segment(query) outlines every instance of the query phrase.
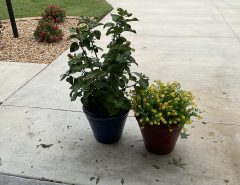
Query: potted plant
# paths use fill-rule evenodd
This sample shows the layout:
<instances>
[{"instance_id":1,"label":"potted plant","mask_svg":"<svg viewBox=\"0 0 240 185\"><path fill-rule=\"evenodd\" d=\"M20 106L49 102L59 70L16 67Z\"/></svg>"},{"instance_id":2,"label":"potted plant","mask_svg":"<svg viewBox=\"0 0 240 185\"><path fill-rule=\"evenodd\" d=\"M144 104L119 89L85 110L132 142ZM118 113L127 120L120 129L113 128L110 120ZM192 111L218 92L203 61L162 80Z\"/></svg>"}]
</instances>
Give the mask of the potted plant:
<instances>
[{"instance_id":1,"label":"potted plant","mask_svg":"<svg viewBox=\"0 0 240 185\"><path fill-rule=\"evenodd\" d=\"M80 53L68 54L69 59L68 63L69 69L66 73L62 75L62 79L66 79L70 84L71 93L70 94L72 102L79 96L83 105L83 110L86 115L94 134L95 138L102 143L113 143L119 140L122 134L123 129L128 113L131 108L131 99L128 94L128 89L134 87L137 89L146 88L148 84L148 80L143 74L131 72L130 68L132 64L137 64L135 60L132 56L134 49L130 47L131 43L123 36L123 32L129 32L136 33L136 31L131 28L129 22L138 20L132 17L132 14L121 8L117 9L117 14L112 14L112 21L105 24L98 23L96 19L84 17L80 19L80 23L77 27L70 30L72 34L69 38L74 40L70 47L70 51L74 52L78 51ZM96 40L100 40L101 36L101 32L95 28L103 25L103 28L107 28L106 33L107 36L111 36L111 40L107 47L107 52L102 54L99 58L99 51L103 49L96 45Z\"/></svg>"},{"instance_id":2,"label":"potted plant","mask_svg":"<svg viewBox=\"0 0 240 185\"><path fill-rule=\"evenodd\" d=\"M137 90L132 91L132 108L134 112L136 118L140 127L146 149L151 152L157 154L167 154L171 152L174 148L177 140L181 131L185 124L191 124L193 117L201 118L200 115L200 111L194 102L194 98L191 92L182 90L180 84L176 82L164 84L164 83L160 81L156 81L145 89Z\"/></svg>"}]
</instances>

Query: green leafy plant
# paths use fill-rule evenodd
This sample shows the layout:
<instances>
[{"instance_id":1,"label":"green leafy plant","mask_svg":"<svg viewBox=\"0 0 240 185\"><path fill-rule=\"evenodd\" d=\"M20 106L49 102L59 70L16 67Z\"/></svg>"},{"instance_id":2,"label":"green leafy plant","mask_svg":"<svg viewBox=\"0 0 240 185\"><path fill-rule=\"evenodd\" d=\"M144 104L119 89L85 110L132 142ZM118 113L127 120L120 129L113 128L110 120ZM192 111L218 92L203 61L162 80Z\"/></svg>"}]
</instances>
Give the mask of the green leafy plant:
<instances>
[{"instance_id":1,"label":"green leafy plant","mask_svg":"<svg viewBox=\"0 0 240 185\"><path fill-rule=\"evenodd\" d=\"M194 101L194 97L190 91L185 91L181 89L181 85L178 82L168 83L166 85L160 81L155 81L155 83L151 84L148 88L139 90L132 91L132 108L137 118L141 125L147 124L154 125L164 125L168 126L171 132L172 126L177 125L182 128L183 128L185 124L191 124L193 117L201 118L200 113L201 112L197 107ZM187 135L184 136L187 137Z\"/></svg>"},{"instance_id":2,"label":"green leafy plant","mask_svg":"<svg viewBox=\"0 0 240 185\"><path fill-rule=\"evenodd\" d=\"M35 31L34 32L34 38L39 42L43 42L50 43L57 42L61 41L63 37L63 33L62 31L57 24L54 23L53 20L49 19L41 19L40 21L39 19L38 25Z\"/></svg>"},{"instance_id":3,"label":"green leafy plant","mask_svg":"<svg viewBox=\"0 0 240 185\"><path fill-rule=\"evenodd\" d=\"M45 19L51 19L56 23L61 23L65 21L66 14L65 11L55 5L48 5L48 7L47 7L42 15L42 18Z\"/></svg>"},{"instance_id":4,"label":"green leafy plant","mask_svg":"<svg viewBox=\"0 0 240 185\"><path fill-rule=\"evenodd\" d=\"M112 14L112 21L105 24L98 23L96 19L87 18L85 17L80 20L80 23L77 28L72 28L70 32L74 33L69 37L75 41L71 44L70 51L74 52L80 49L80 53L76 54L69 54L69 62L68 60L69 69L66 73L62 75L62 79L64 79L71 84L71 91L70 95L73 102L77 97L81 97L81 101L86 108L90 111L98 114L103 117L112 117L123 113L130 110L131 106L131 101L128 95L128 89L132 87L136 89L146 88L148 85L148 81L147 77L139 73L131 72L130 67L133 64L137 65L137 63L132 56L134 49L130 46L131 44L123 35L124 32L129 32L136 33L136 31L131 28L130 22L138 20L125 10L118 8L117 10L117 14ZM95 28L102 26L107 29L106 35L112 37L111 42L107 45L108 51L99 57L99 51L103 49L96 45L96 40L100 40L101 36L101 32Z\"/></svg>"}]
</instances>

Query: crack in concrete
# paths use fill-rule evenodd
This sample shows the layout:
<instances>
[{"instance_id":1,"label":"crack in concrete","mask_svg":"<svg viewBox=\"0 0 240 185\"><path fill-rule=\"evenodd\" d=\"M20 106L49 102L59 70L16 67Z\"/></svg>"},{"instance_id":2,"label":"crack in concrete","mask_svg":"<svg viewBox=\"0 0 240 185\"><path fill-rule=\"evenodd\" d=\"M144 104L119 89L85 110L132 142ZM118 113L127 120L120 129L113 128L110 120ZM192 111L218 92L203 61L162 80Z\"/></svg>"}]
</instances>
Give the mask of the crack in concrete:
<instances>
[{"instance_id":1,"label":"crack in concrete","mask_svg":"<svg viewBox=\"0 0 240 185\"><path fill-rule=\"evenodd\" d=\"M228 22L225 17L221 11L218 7L213 0L211 0L212 3L217 10L220 14L224 21L230 29L234 35L236 39L240 42L240 39L234 31L230 24Z\"/></svg>"},{"instance_id":2,"label":"crack in concrete","mask_svg":"<svg viewBox=\"0 0 240 185\"><path fill-rule=\"evenodd\" d=\"M205 35L207 36L191 36L177 35L179 36L173 35L167 35L169 36L165 35L159 35L156 37L160 37L175 38L215 38L230 39L228 38L233 39L237 37L235 36L214 36L212 35L213 36L208 35L210 36ZM151 37L155 37L157 36L153 34L151 35L146 35L145 33L145 36ZM138 34L138 36L143 36L143 34Z\"/></svg>"},{"instance_id":3,"label":"crack in concrete","mask_svg":"<svg viewBox=\"0 0 240 185\"><path fill-rule=\"evenodd\" d=\"M39 107L33 106L35 107L30 106L26 106L16 105L2 105L2 107L14 107L19 108L17 107L22 108L29 108L36 109L51 110L57 111L72 112L77 112L82 113L84 112L79 110L79 111L74 110L60 109L51 108L45 107Z\"/></svg>"},{"instance_id":4,"label":"crack in concrete","mask_svg":"<svg viewBox=\"0 0 240 185\"><path fill-rule=\"evenodd\" d=\"M2 105L2 107L11 107L22 108L37 109L46 110L61 111L66 112L81 113L85 113L82 111L77 111L73 110L61 109L48 108L44 107L34 107L28 106L8 105ZM240 122L235 122L227 124L223 122L217 122L209 121L205 121L204 122L208 124L220 124L230 126L240 126ZM204 124L202 123L203 121L202 121L193 121L193 123L199 123ZM128 117L134 118L136 116L130 115Z\"/></svg>"},{"instance_id":5,"label":"crack in concrete","mask_svg":"<svg viewBox=\"0 0 240 185\"><path fill-rule=\"evenodd\" d=\"M81 184L68 182L63 181L55 180L42 177L42 178L35 177L22 175L8 173L0 172L1 175L4 175L10 177L16 177L24 179L33 180L35 180L43 182L49 182L61 185L79 185Z\"/></svg>"},{"instance_id":6,"label":"crack in concrete","mask_svg":"<svg viewBox=\"0 0 240 185\"><path fill-rule=\"evenodd\" d=\"M50 64L48 64L36 74L25 83L16 90L8 97L2 102L0 103L3 103L13 96L20 90L24 87L38 75L47 68Z\"/></svg>"},{"instance_id":7,"label":"crack in concrete","mask_svg":"<svg viewBox=\"0 0 240 185\"><path fill-rule=\"evenodd\" d=\"M240 126L240 122L236 122L227 124L223 122L219 122L207 121L203 121L207 124L218 124L227 125L236 126ZM200 121L193 121L193 123L204 124Z\"/></svg>"}]
</instances>

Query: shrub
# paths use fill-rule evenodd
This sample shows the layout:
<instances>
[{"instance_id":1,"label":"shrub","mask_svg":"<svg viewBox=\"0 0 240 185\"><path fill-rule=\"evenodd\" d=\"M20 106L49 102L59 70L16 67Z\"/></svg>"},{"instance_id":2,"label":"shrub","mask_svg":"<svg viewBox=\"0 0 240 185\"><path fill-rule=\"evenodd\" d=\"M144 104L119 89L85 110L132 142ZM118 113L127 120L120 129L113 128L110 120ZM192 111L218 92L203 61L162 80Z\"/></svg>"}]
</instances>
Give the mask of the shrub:
<instances>
[{"instance_id":1,"label":"shrub","mask_svg":"<svg viewBox=\"0 0 240 185\"><path fill-rule=\"evenodd\" d=\"M61 23L65 21L65 16L66 18L65 11L58 7L54 5L49 5L45 10L43 14L42 13L42 18L45 19L50 19L54 20L55 23Z\"/></svg>"},{"instance_id":2,"label":"shrub","mask_svg":"<svg viewBox=\"0 0 240 185\"><path fill-rule=\"evenodd\" d=\"M38 23L38 25L35 31L34 32L34 38L39 42L43 42L50 43L57 42L61 41L63 37L63 33L59 26L54 23L53 20L49 19L41 19Z\"/></svg>"},{"instance_id":3,"label":"shrub","mask_svg":"<svg viewBox=\"0 0 240 185\"><path fill-rule=\"evenodd\" d=\"M70 94L72 102L78 97L80 97L83 104L88 110L101 116L102 117L113 117L129 111L131 107L131 102L127 90L133 87L138 88L142 88L148 85L148 79L143 75L139 73L135 73L130 70L131 65L138 65L132 55L133 49L130 42L123 36L124 33L129 32L137 33L131 27L130 22L138 20L125 10L118 8L118 14L111 14L113 22L108 22L102 26L107 29L106 35L112 38L110 42L107 46L108 50L100 57L98 52L103 48L98 47L95 41L101 39L101 32L95 28L102 25L101 23L97 23L97 19L86 18L82 18L81 22L86 24L83 26L70 29L73 34L69 37L75 41L71 44L70 51L74 52L80 49L80 53L76 54L69 54L69 62L68 60L69 69L66 73L62 75L62 79L66 78L66 81L70 83L71 85L70 89L72 90Z\"/></svg>"},{"instance_id":4,"label":"shrub","mask_svg":"<svg viewBox=\"0 0 240 185\"><path fill-rule=\"evenodd\" d=\"M168 83L166 85L160 81L155 81L155 83L151 85L146 89L142 90L133 91L132 102L132 108L134 111L135 115L140 123L144 126L144 124L157 125L164 125L168 126L171 131L171 125L175 124L182 128L185 124L192 124L191 118L195 117L200 118L200 111L197 107L194 101L194 98L191 92L182 90L180 85L178 82Z\"/></svg>"}]
</instances>

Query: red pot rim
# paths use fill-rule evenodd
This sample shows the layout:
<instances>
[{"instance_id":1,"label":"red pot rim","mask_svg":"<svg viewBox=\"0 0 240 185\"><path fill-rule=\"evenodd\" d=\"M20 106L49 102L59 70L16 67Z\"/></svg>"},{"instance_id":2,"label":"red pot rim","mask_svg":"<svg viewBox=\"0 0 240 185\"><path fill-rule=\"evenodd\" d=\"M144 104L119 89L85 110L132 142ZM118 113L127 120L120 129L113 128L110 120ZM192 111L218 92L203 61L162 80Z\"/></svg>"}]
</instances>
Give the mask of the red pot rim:
<instances>
[{"instance_id":1,"label":"red pot rim","mask_svg":"<svg viewBox=\"0 0 240 185\"><path fill-rule=\"evenodd\" d=\"M151 125L148 123L143 123L143 124L138 121L140 120L139 117L136 117L135 115L135 117L137 121L139 126L144 128L148 128L159 129L157 128L161 129L159 128L164 129L170 130L169 129L177 130L181 129L183 129L176 124L172 124L169 128L169 126L164 124L156 125Z\"/></svg>"}]
</instances>

